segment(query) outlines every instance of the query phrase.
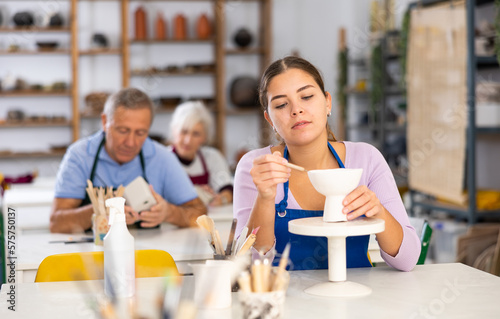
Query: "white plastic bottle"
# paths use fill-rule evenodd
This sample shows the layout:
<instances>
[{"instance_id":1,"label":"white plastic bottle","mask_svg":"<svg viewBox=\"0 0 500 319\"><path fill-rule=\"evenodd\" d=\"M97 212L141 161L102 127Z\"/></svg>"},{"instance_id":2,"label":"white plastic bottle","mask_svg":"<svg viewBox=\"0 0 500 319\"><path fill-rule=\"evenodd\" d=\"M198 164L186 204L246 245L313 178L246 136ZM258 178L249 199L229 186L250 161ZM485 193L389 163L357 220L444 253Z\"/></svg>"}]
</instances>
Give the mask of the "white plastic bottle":
<instances>
[{"instance_id":1,"label":"white plastic bottle","mask_svg":"<svg viewBox=\"0 0 500 319\"><path fill-rule=\"evenodd\" d=\"M104 264L105 294L110 297L115 297L120 298L133 296L135 293L135 256L134 237L129 233L124 212L124 207L125 199L122 197L115 197L106 200L105 205L110 208L110 220L111 226L107 234L104 238Z\"/></svg>"}]
</instances>

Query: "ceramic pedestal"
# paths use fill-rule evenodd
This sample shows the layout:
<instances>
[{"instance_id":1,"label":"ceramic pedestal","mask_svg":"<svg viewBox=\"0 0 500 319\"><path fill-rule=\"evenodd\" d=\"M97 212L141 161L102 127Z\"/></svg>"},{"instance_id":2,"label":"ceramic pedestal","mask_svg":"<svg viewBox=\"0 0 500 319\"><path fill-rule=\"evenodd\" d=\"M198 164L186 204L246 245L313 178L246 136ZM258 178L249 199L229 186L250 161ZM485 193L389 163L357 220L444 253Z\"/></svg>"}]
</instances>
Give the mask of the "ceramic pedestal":
<instances>
[{"instance_id":1,"label":"ceramic pedestal","mask_svg":"<svg viewBox=\"0 0 500 319\"><path fill-rule=\"evenodd\" d=\"M371 294L371 288L358 283L346 281L346 237L365 235L382 232L385 228L385 223L382 219L368 218L359 218L353 221L332 223L323 221L323 217L314 217L310 218L295 219L289 222L289 231L294 234L310 236L323 236L328 238L328 282L320 283L306 289L305 292L312 295L341 297L360 296Z\"/></svg>"}]
</instances>

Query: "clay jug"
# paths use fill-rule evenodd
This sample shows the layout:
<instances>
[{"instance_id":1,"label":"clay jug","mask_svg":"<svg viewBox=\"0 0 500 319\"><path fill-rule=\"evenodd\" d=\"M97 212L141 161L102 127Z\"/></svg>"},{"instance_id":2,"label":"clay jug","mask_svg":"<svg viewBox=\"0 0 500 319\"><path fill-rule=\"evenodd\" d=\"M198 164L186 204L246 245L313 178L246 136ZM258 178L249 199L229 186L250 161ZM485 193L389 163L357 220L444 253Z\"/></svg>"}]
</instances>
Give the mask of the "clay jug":
<instances>
[{"instance_id":1,"label":"clay jug","mask_svg":"<svg viewBox=\"0 0 500 319\"><path fill-rule=\"evenodd\" d=\"M177 40L185 40L187 36L186 23L186 19L182 14L178 14L175 16L174 25L174 38Z\"/></svg>"},{"instance_id":2,"label":"clay jug","mask_svg":"<svg viewBox=\"0 0 500 319\"><path fill-rule=\"evenodd\" d=\"M146 40L147 38L146 12L143 7L141 6L140 6L136 9L135 14L135 39L138 40Z\"/></svg>"},{"instance_id":3,"label":"clay jug","mask_svg":"<svg viewBox=\"0 0 500 319\"><path fill-rule=\"evenodd\" d=\"M197 24L197 33L198 39L202 40L206 40L210 38L211 34L211 27L210 22L206 14L202 14L198 19Z\"/></svg>"},{"instance_id":4,"label":"clay jug","mask_svg":"<svg viewBox=\"0 0 500 319\"><path fill-rule=\"evenodd\" d=\"M155 24L156 39L159 40L164 40L167 38L166 33L166 24L164 19L161 13L158 13L157 18Z\"/></svg>"}]
</instances>

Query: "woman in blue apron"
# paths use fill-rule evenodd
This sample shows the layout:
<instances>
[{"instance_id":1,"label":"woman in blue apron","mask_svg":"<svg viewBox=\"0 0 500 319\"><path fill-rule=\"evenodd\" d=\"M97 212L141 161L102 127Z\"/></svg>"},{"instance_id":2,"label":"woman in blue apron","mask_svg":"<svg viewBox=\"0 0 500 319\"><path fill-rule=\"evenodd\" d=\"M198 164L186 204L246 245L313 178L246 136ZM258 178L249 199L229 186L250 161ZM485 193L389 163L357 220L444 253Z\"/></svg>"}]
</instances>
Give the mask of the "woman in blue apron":
<instances>
[{"instance_id":1,"label":"woman in blue apron","mask_svg":"<svg viewBox=\"0 0 500 319\"><path fill-rule=\"evenodd\" d=\"M290 258L292 261L292 268L295 270L318 269L328 269L327 241L326 237L305 236L293 234L288 231L288 222L294 219L302 218L323 216L323 210L287 209L287 204L289 181L283 184L284 196L280 203L275 205L276 214L275 219L275 225L276 249L280 254L284 249L287 243L290 242L293 248L290 252ZM346 263L347 267L371 267L371 263L368 257L368 250L369 234L364 236L346 237ZM345 168L333 147L327 142L329 149L337 161L340 168ZM288 151L286 146L283 157L288 160ZM280 261L277 257L274 261L276 267Z\"/></svg>"},{"instance_id":2,"label":"woman in blue apron","mask_svg":"<svg viewBox=\"0 0 500 319\"><path fill-rule=\"evenodd\" d=\"M324 89L323 81L318 70L306 60L296 57L287 57L271 64L263 74L259 89L260 99L266 119L276 133L280 144L250 151L239 162L235 173L233 210L238 222L236 235L245 225L250 229L260 227L253 249L269 255L276 251L279 257L287 243L291 242L290 257L292 269L323 269L328 267L327 242L325 237L295 235L289 232L288 223L291 219L322 216L326 198L314 189L306 173L288 168L285 164L289 161L308 170L325 169L363 168L360 185L344 198L344 212L348 222L361 216L381 218L385 221L385 230L376 235L384 259L389 265L402 270L411 270L418 260L419 240L409 221L389 167L378 150L365 143L337 142L328 125L328 118L331 114L332 98ZM346 238L346 254L347 267L371 267L367 253L369 236L355 236ZM274 264L280 262L276 257Z\"/></svg>"}]
</instances>

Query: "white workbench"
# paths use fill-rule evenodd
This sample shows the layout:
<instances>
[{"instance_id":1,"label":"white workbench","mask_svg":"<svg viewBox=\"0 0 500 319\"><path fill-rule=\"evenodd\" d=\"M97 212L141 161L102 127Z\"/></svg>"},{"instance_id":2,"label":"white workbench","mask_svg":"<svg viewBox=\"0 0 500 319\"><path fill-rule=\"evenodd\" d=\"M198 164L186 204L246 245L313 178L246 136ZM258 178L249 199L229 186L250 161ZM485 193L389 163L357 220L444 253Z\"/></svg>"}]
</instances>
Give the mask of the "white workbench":
<instances>
[{"instance_id":1,"label":"white workbench","mask_svg":"<svg viewBox=\"0 0 500 319\"><path fill-rule=\"evenodd\" d=\"M374 291L368 296L351 298L339 297L317 297L306 294L303 290L316 283L325 281L328 277L327 270L305 271L291 272L291 283L287 292L284 318L290 319L319 318L335 318L339 319L352 318L479 318L483 319L500 318L500 278L462 264L455 263L425 265L417 266L412 272L401 272L388 267L348 269L348 277L352 280L371 287ZM93 314L89 307L89 299L102 293L102 281L89 281L98 287L96 293L85 292L81 285L71 282L39 283L22 283L17 286L16 305L16 316L8 310L7 295L9 288L3 284L0 294L0 318L7 318L93 318ZM151 304L155 302L162 280L161 278L142 278L137 280L137 296L139 312L152 319L155 308ZM233 293L232 308L215 311L207 311L199 310L197 318L240 319L242 316L237 294ZM183 297L192 300L193 292L193 277L189 276L184 279Z\"/></svg>"},{"instance_id":2,"label":"white workbench","mask_svg":"<svg viewBox=\"0 0 500 319\"><path fill-rule=\"evenodd\" d=\"M213 253L209 246L205 232L198 228L180 228L166 224L162 224L160 228L152 229L132 229L131 232L135 239L135 249L159 249L164 250L171 254L175 261L181 273L191 272L189 268L186 268L186 263L191 262L200 261L213 258ZM94 251L99 251L103 249L102 246L96 246L92 242L67 244L63 243L51 243L51 241L58 241L77 240L83 237L89 237L91 234L86 235L82 234L63 234L51 233L47 230L25 230L17 237L17 272L18 282L33 282L39 265L44 258L50 255L64 253ZM219 231L224 244L227 240L231 225L231 221L215 221L216 227Z\"/></svg>"}]
</instances>

